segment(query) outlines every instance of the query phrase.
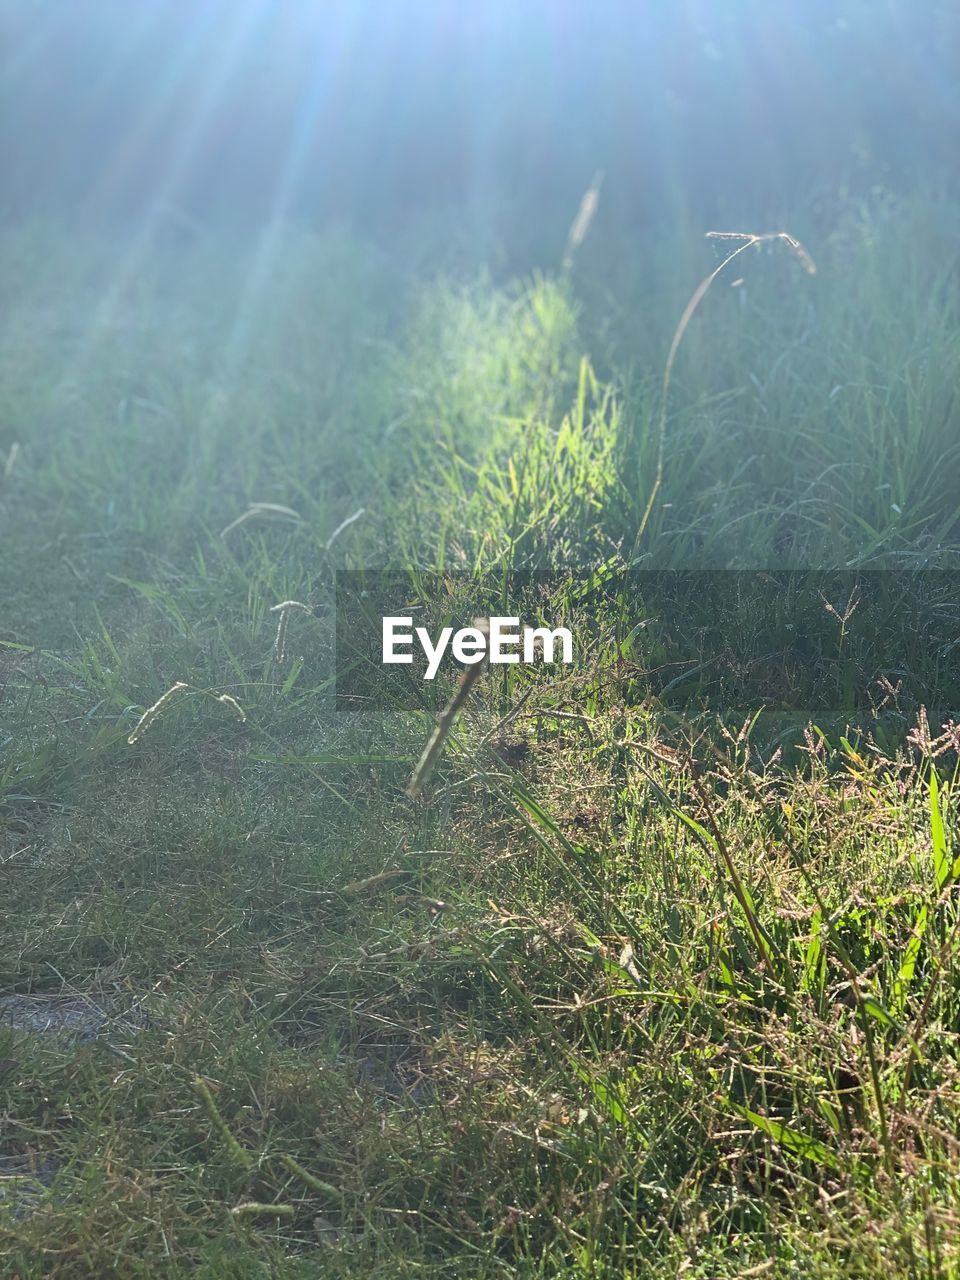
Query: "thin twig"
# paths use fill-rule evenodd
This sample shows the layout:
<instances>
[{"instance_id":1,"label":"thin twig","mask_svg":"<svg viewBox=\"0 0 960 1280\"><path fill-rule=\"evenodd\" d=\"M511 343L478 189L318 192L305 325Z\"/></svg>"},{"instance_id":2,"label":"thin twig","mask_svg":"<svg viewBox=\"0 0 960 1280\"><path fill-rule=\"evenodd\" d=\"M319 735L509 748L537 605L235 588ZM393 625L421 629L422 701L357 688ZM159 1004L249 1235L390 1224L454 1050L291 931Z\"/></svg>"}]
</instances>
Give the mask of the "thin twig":
<instances>
[{"instance_id":1,"label":"thin twig","mask_svg":"<svg viewBox=\"0 0 960 1280\"><path fill-rule=\"evenodd\" d=\"M416 799L420 794L424 785L431 775L456 718L480 676L485 660L464 667L455 693L441 713L407 786L406 793L411 799ZM476 619L473 625L478 630L488 633L489 623L487 619Z\"/></svg>"}]
</instances>

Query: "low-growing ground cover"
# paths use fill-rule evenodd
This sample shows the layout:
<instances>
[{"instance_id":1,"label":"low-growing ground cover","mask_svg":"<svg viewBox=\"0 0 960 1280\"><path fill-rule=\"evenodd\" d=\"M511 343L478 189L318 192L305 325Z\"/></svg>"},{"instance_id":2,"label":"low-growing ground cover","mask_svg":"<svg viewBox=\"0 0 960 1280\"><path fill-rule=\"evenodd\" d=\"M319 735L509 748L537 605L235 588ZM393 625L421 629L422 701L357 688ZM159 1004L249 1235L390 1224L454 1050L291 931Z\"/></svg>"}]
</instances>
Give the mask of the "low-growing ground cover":
<instances>
[{"instance_id":1,"label":"low-growing ground cover","mask_svg":"<svg viewBox=\"0 0 960 1280\"><path fill-rule=\"evenodd\" d=\"M106 242L49 228L3 232L0 268L10 296L0 344L0 1095L0 1246L10 1275L954 1276L960 1263L957 1130L958 1052L956 734L895 697L882 739L824 722L777 743L762 725L689 725L645 694L636 663L610 663L602 645L584 669L516 681L484 676L419 801L403 792L433 721L431 710L344 711L333 706L333 572L347 566L437 569L741 568L956 569L960 542L957 415L960 334L952 208L930 197L846 209L829 234L795 227L819 267L813 278L779 241L750 248L736 289L721 276L685 330L663 415L663 368L683 305L723 253L708 240L692 276L680 230L620 249L587 241L568 269L520 281L491 278L455 245L432 267L416 237L387 251L347 235L290 229L269 242ZM289 613L279 662L276 605L294 599L309 607ZM136 735L140 717L179 681L181 688ZM662 446L663 482L645 519Z\"/></svg>"}]
</instances>

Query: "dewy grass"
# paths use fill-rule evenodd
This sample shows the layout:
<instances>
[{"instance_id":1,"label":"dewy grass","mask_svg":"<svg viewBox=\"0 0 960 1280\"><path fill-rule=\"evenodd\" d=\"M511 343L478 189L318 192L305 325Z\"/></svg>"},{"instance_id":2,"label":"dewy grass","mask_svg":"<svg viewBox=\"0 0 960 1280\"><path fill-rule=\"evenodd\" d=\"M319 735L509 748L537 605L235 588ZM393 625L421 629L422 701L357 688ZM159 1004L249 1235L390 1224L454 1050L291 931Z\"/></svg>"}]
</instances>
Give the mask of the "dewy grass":
<instances>
[{"instance_id":1,"label":"dewy grass","mask_svg":"<svg viewBox=\"0 0 960 1280\"><path fill-rule=\"evenodd\" d=\"M946 715L912 724L896 690L918 660L908 643L883 692L892 721L871 740L822 723L792 744L773 741L762 717L685 735L645 691L632 620L598 619L582 670L477 679L418 803L403 794L433 724L424 712L331 712L330 570L397 566L459 571L564 566L624 568L646 515L660 445L665 462L644 533L644 565L956 567L960 541L955 403L960 367L957 283L909 200L880 220L852 208L835 243L817 242L817 286L808 299L757 260L744 286L712 295L709 323L689 318L671 371L669 435L658 434L662 356L691 249L668 227L657 263L645 248L584 242L565 276L499 284L456 261L430 277L414 242L386 260L349 235L283 234L260 294L236 324L253 249L186 242L146 260L124 312L90 327L116 248L55 229L0 238L0 270L15 281L0 341L0 459L20 444L0 495L0 1271L18 1276L466 1276L794 1277L954 1276L960 1266L957 726ZM218 535L257 501L298 514L251 518Z\"/></svg>"}]
</instances>

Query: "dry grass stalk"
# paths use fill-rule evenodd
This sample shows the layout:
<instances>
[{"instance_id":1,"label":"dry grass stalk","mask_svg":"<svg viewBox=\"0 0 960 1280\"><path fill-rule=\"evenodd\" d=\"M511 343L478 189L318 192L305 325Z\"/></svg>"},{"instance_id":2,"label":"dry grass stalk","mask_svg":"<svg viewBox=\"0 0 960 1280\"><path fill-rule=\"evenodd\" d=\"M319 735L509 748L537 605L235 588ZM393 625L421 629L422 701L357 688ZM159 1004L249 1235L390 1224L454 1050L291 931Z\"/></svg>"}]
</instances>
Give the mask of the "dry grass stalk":
<instances>
[{"instance_id":1,"label":"dry grass stalk","mask_svg":"<svg viewBox=\"0 0 960 1280\"><path fill-rule=\"evenodd\" d=\"M274 645L275 659L278 664L282 664L286 656L286 637L289 618L292 611L298 609L313 616L313 610L307 605L302 602L294 600L288 600L271 607L270 612L279 612L279 620Z\"/></svg>"},{"instance_id":2,"label":"dry grass stalk","mask_svg":"<svg viewBox=\"0 0 960 1280\"><path fill-rule=\"evenodd\" d=\"M661 392L657 460L654 484L642 518L637 536L638 543L644 532L663 481L667 402L674 363L681 343L694 314L714 281L740 254L757 245L774 241L783 242L798 259L805 272L811 275L816 274L816 266L811 256L795 237L785 231L767 233L711 232L706 233L707 238L742 242L698 285L688 302L675 329L664 369Z\"/></svg>"},{"instance_id":3,"label":"dry grass stalk","mask_svg":"<svg viewBox=\"0 0 960 1280\"><path fill-rule=\"evenodd\" d=\"M286 519L300 524L302 519L298 512L291 508L279 504L258 502L250 504L245 512L227 525L220 533L221 538L225 538L228 533L252 519L264 517Z\"/></svg>"},{"instance_id":4,"label":"dry grass stalk","mask_svg":"<svg viewBox=\"0 0 960 1280\"><path fill-rule=\"evenodd\" d=\"M326 542L324 549L328 552L335 541L344 531L365 514L366 509L361 507L339 523Z\"/></svg>"},{"instance_id":5,"label":"dry grass stalk","mask_svg":"<svg viewBox=\"0 0 960 1280\"><path fill-rule=\"evenodd\" d=\"M232 708L235 712L241 722L245 722L247 718L246 713L240 704L232 695L226 694L222 694L218 696L218 701Z\"/></svg>"},{"instance_id":6,"label":"dry grass stalk","mask_svg":"<svg viewBox=\"0 0 960 1280\"><path fill-rule=\"evenodd\" d=\"M412 800L418 797L433 771L458 714L466 702L470 692L477 682L486 661L482 661L465 667L453 696L441 713L407 786L406 793ZM473 627L488 634L489 623L488 619L474 619Z\"/></svg>"},{"instance_id":7,"label":"dry grass stalk","mask_svg":"<svg viewBox=\"0 0 960 1280\"><path fill-rule=\"evenodd\" d=\"M584 194L576 216L569 231L562 262L562 266L565 271L571 268L575 254L585 239L599 206L599 192L604 173L600 171L595 175L591 185Z\"/></svg>"},{"instance_id":8,"label":"dry grass stalk","mask_svg":"<svg viewBox=\"0 0 960 1280\"><path fill-rule=\"evenodd\" d=\"M192 688L187 682L177 681L150 707L142 715L127 740L129 745L134 745L168 707L172 700L182 691ZM219 702L231 708L242 722L246 722L247 714L235 697L228 694L218 694L208 689L195 689L194 691L203 695L214 698Z\"/></svg>"},{"instance_id":9,"label":"dry grass stalk","mask_svg":"<svg viewBox=\"0 0 960 1280\"><path fill-rule=\"evenodd\" d=\"M185 682L179 681L172 686L150 707L145 711L127 739L129 745L134 745L142 735L155 721L176 695L189 686Z\"/></svg>"},{"instance_id":10,"label":"dry grass stalk","mask_svg":"<svg viewBox=\"0 0 960 1280\"><path fill-rule=\"evenodd\" d=\"M286 634L290 613L290 609L283 609L280 614L274 647L275 659L278 664L282 664L285 658L285 650Z\"/></svg>"}]
</instances>

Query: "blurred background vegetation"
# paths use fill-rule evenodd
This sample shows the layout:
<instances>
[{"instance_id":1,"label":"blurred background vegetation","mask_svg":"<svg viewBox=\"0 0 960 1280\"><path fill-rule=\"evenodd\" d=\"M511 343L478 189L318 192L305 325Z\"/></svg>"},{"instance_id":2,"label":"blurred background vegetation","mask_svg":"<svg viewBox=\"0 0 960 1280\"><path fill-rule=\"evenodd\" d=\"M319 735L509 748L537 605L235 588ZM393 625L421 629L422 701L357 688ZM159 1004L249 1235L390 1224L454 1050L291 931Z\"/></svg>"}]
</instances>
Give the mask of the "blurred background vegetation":
<instances>
[{"instance_id":1,"label":"blurred background vegetation","mask_svg":"<svg viewBox=\"0 0 960 1280\"><path fill-rule=\"evenodd\" d=\"M830 220L839 201L953 172L960 121L960 11L945 0L824 0L684 0L677 2L534 0L463 5L452 0L295 4L240 0L175 0L141 5L119 0L77 0L69 5L5 0L0 9L3 64L0 160L7 217L54 210L94 220L149 216L168 204L197 219L249 224L288 212L313 224L339 219L387 236L412 215L452 208L470 233L503 239L514 265L552 264L559 258L576 203L598 170L605 172L602 221L639 237L680 216L738 226L745 220Z\"/></svg>"}]
</instances>

